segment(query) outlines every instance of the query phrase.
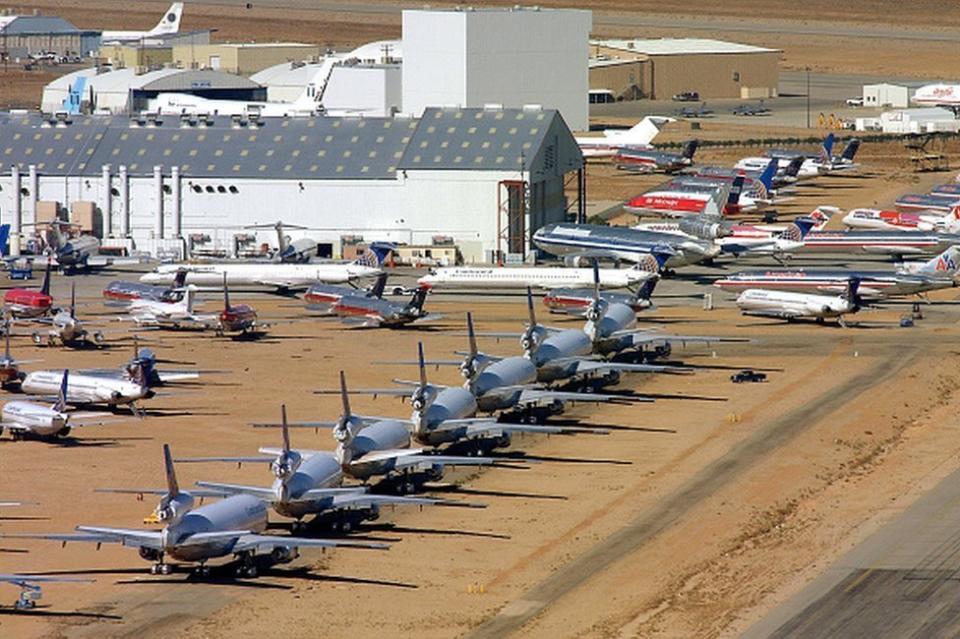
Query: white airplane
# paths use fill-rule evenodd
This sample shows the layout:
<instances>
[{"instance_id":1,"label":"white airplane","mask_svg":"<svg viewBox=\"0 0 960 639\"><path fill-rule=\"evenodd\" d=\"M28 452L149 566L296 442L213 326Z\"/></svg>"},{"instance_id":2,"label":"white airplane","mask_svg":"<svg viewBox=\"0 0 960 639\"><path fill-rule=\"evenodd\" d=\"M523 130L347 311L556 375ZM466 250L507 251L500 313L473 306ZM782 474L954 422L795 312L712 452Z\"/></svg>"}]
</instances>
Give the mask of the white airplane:
<instances>
[{"instance_id":1,"label":"white airplane","mask_svg":"<svg viewBox=\"0 0 960 639\"><path fill-rule=\"evenodd\" d=\"M471 289L509 288L524 289L528 287L551 289L560 287L569 288L593 286L594 282L593 270L589 268L523 267L443 267L431 270L429 274L418 279L418 285L432 288ZM658 277L659 267L655 258L649 254L637 266L627 269L599 269L600 288L627 288L641 285L650 280Z\"/></svg>"},{"instance_id":2,"label":"white airplane","mask_svg":"<svg viewBox=\"0 0 960 639\"><path fill-rule=\"evenodd\" d=\"M819 324L828 318L837 318L841 326L846 326L843 316L858 312L863 304L858 292L860 282L858 278L853 277L848 280L846 290L840 295L834 296L762 289L747 289L737 298L736 303L744 315L750 315L780 318L789 321L796 319L815 319Z\"/></svg>"},{"instance_id":3,"label":"white airplane","mask_svg":"<svg viewBox=\"0 0 960 639\"><path fill-rule=\"evenodd\" d=\"M179 270L186 270L185 285L223 287L226 275L226 285L231 287L250 286L272 287L282 291L307 287L318 282L337 284L346 283L359 279L376 277L381 271L381 267L394 245L374 242L365 253L351 263L319 263L299 264L260 262L248 262L204 264L170 264L158 266L155 270L140 277L140 282L156 285L172 284Z\"/></svg>"},{"instance_id":4,"label":"white airplane","mask_svg":"<svg viewBox=\"0 0 960 639\"><path fill-rule=\"evenodd\" d=\"M173 302L145 299L139 299L131 300L128 309L129 318L139 325L170 328L202 328L214 326L218 320L218 316L214 314L207 314L199 315L194 312L194 305L196 297L197 287L189 283L184 289L184 295L179 301Z\"/></svg>"},{"instance_id":5,"label":"white airplane","mask_svg":"<svg viewBox=\"0 0 960 639\"><path fill-rule=\"evenodd\" d=\"M19 400L7 402L0 413L0 436L5 428L9 430L13 439L18 440L30 436L47 439L66 437L73 427L103 424L102 415L86 413L67 413L67 390L69 371L65 370L62 375L62 379L56 402L49 406L34 402Z\"/></svg>"},{"instance_id":6,"label":"white airplane","mask_svg":"<svg viewBox=\"0 0 960 639\"><path fill-rule=\"evenodd\" d=\"M151 388L146 367L138 367L133 377L113 377L101 374L87 373L77 373L70 375L65 394L67 403L84 405L95 404L105 404L109 406L127 405L135 415L140 412L135 402L153 397L155 393ZM21 384L21 389L25 394L52 397L58 397L62 391L61 386L66 380L65 371L55 370L42 370L29 373Z\"/></svg>"},{"instance_id":7,"label":"white airplane","mask_svg":"<svg viewBox=\"0 0 960 639\"><path fill-rule=\"evenodd\" d=\"M316 115L320 113L332 116L362 115L364 110L348 109L329 110L323 107L323 98L327 86L335 68L369 56L368 44L345 54L328 53L314 75L307 83L299 96L292 102L261 102L205 98L186 93L168 92L161 93L147 101L147 107L144 112L162 115L201 115L248 116L252 114L262 117L291 117Z\"/></svg>"},{"instance_id":8,"label":"white airplane","mask_svg":"<svg viewBox=\"0 0 960 639\"><path fill-rule=\"evenodd\" d=\"M154 562L150 574L171 574L172 566L164 561L166 556L181 562L198 564L197 575L209 574L205 563L212 559L233 556L239 560L237 577L257 577L257 553L263 553L265 561L270 564L287 563L297 558L301 547L346 547L376 549L388 549L386 544L258 534L267 528L267 505L258 498L247 495L236 495L194 509L195 496L207 496L203 491L186 492L179 489L169 445L165 443L163 447L167 487L163 489L113 489L106 492L161 495L160 500L149 522L164 524L160 530L127 529L98 526L77 526L75 533L55 534L29 533L0 535L11 538L52 540L61 542L116 543L137 549L143 559Z\"/></svg>"},{"instance_id":9,"label":"white airplane","mask_svg":"<svg viewBox=\"0 0 960 639\"><path fill-rule=\"evenodd\" d=\"M174 2L167 11L163 17L154 28L148 31L102 31L100 41L104 43L137 41L154 37L178 33L184 6L184 2Z\"/></svg>"},{"instance_id":10,"label":"white airplane","mask_svg":"<svg viewBox=\"0 0 960 639\"><path fill-rule=\"evenodd\" d=\"M960 109L960 84L935 83L918 88L911 99L913 103L925 106L940 106L955 110Z\"/></svg>"},{"instance_id":11,"label":"white airplane","mask_svg":"<svg viewBox=\"0 0 960 639\"><path fill-rule=\"evenodd\" d=\"M901 230L905 231L910 230L930 231L950 233L960 233L960 205L953 207L950 213L943 215L935 211L925 212L904 212L864 208L852 209L842 219L842 223L849 228L861 230Z\"/></svg>"},{"instance_id":12,"label":"white airplane","mask_svg":"<svg viewBox=\"0 0 960 639\"><path fill-rule=\"evenodd\" d=\"M575 139L585 158L610 157L616 154L619 149L642 148L649 148L652 141L659 133L665 124L676 121L675 118L660 116L646 116L638 123L628 130L608 129L603 130L602 137L576 137Z\"/></svg>"}]
</instances>

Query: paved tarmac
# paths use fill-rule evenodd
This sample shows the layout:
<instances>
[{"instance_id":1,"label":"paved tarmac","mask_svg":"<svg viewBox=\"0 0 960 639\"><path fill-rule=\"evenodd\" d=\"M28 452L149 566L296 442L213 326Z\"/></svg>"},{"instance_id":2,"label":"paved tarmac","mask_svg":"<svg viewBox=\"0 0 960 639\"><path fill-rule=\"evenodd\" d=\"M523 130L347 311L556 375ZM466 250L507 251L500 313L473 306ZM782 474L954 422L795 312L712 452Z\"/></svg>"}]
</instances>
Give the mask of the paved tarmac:
<instances>
[{"instance_id":1,"label":"paved tarmac","mask_svg":"<svg viewBox=\"0 0 960 639\"><path fill-rule=\"evenodd\" d=\"M960 635L960 472L954 472L889 524L882 528L833 564L822 575L748 631L743 639L790 639L836 637L851 639L956 637Z\"/></svg>"}]
</instances>

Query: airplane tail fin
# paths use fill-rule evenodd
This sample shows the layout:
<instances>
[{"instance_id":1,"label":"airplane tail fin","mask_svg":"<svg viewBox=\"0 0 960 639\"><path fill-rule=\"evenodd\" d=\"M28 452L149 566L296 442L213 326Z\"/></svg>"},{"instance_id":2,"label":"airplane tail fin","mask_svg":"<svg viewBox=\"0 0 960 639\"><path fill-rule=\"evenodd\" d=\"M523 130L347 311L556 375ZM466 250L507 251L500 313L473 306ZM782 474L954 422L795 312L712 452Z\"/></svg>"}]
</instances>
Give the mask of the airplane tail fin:
<instances>
[{"instance_id":1,"label":"airplane tail fin","mask_svg":"<svg viewBox=\"0 0 960 639\"><path fill-rule=\"evenodd\" d=\"M179 268L176 272L174 279L173 288L184 288L188 271L184 268Z\"/></svg>"},{"instance_id":2,"label":"airplane tail fin","mask_svg":"<svg viewBox=\"0 0 960 639\"><path fill-rule=\"evenodd\" d=\"M178 33L184 6L184 2L174 2L169 8L157 25L148 33L151 35L157 35Z\"/></svg>"},{"instance_id":3,"label":"airplane tail fin","mask_svg":"<svg viewBox=\"0 0 960 639\"><path fill-rule=\"evenodd\" d=\"M49 296L50 292L51 272L51 262L52 261L48 260L46 269L43 280L42 285L40 289L40 293Z\"/></svg>"},{"instance_id":4,"label":"airplane tail fin","mask_svg":"<svg viewBox=\"0 0 960 639\"><path fill-rule=\"evenodd\" d=\"M344 370L340 370L340 387L342 411L344 419L349 419L352 415Z\"/></svg>"},{"instance_id":5,"label":"airplane tail fin","mask_svg":"<svg viewBox=\"0 0 960 639\"><path fill-rule=\"evenodd\" d=\"M9 240L11 225L9 224L0 224L0 255L5 256L10 254Z\"/></svg>"},{"instance_id":6,"label":"airplane tail fin","mask_svg":"<svg viewBox=\"0 0 960 639\"><path fill-rule=\"evenodd\" d=\"M832 150L836 136L831 132L827 136L821 146L820 157L822 163L829 165L833 161Z\"/></svg>"},{"instance_id":7,"label":"airplane tail fin","mask_svg":"<svg viewBox=\"0 0 960 639\"><path fill-rule=\"evenodd\" d=\"M649 145L667 123L676 121L674 118L659 116L646 116L639 122L621 135L620 137L623 142L636 145Z\"/></svg>"},{"instance_id":8,"label":"airplane tail fin","mask_svg":"<svg viewBox=\"0 0 960 639\"><path fill-rule=\"evenodd\" d=\"M733 181L726 200L725 205L730 206L734 206L738 204L742 193L744 182L744 176L737 176Z\"/></svg>"},{"instance_id":9,"label":"airplane tail fin","mask_svg":"<svg viewBox=\"0 0 960 639\"><path fill-rule=\"evenodd\" d=\"M805 160L804 156L799 156L792 159L789 164L785 167L784 172L785 177L795 178L799 173Z\"/></svg>"},{"instance_id":10,"label":"airplane tail fin","mask_svg":"<svg viewBox=\"0 0 960 639\"><path fill-rule=\"evenodd\" d=\"M379 268L384 265L391 251L395 248L394 244L382 242L373 242L364 253L353 262L358 265Z\"/></svg>"},{"instance_id":11,"label":"airplane tail fin","mask_svg":"<svg viewBox=\"0 0 960 639\"><path fill-rule=\"evenodd\" d=\"M778 168L778 164L777 160L771 160L763 172L759 177L758 181L762 186L761 198L766 198L772 189L773 185L773 180L776 174Z\"/></svg>"},{"instance_id":12,"label":"airplane tail fin","mask_svg":"<svg viewBox=\"0 0 960 639\"><path fill-rule=\"evenodd\" d=\"M812 230L819 231L826 227L833 215L839 211L834 207L821 206L813 210L807 217L814 220L815 224Z\"/></svg>"},{"instance_id":13,"label":"airplane tail fin","mask_svg":"<svg viewBox=\"0 0 960 639\"><path fill-rule=\"evenodd\" d=\"M228 312L231 307L227 282L227 275L224 271L223 278L224 306L224 310Z\"/></svg>"},{"instance_id":14,"label":"airplane tail fin","mask_svg":"<svg viewBox=\"0 0 960 639\"><path fill-rule=\"evenodd\" d=\"M430 289L428 286L422 286L417 288L407 305L405 310L421 312Z\"/></svg>"},{"instance_id":15,"label":"airplane tail fin","mask_svg":"<svg viewBox=\"0 0 960 639\"><path fill-rule=\"evenodd\" d=\"M476 359L478 352L478 350L474 325L473 320L472 312L468 311L467 314L467 324L469 347L469 351L471 360Z\"/></svg>"},{"instance_id":16,"label":"airplane tail fin","mask_svg":"<svg viewBox=\"0 0 960 639\"><path fill-rule=\"evenodd\" d=\"M375 281L369 292L369 297L381 299L383 296L388 275L387 273L380 273Z\"/></svg>"},{"instance_id":17,"label":"airplane tail fin","mask_svg":"<svg viewBox=\"0 0 960 639\"><path fill-rule=\"evenodd\" d=\"M858 138L852 138L848 143L841 155L841 162L852 162L861 144L861 140Z\"/></svg>"},{"instance_id":18,"label":"airplane tail fin","mask_svg":"<svg viewBox=\"0 0 960 639\"><path fill-rule=\"evenodd\" d=\"M174 464L169 444L164 443L163 447L164 461L167 490L167 496L172 497L178 495L180 492L175 470Z\"/></svg>"},{"instance_id":19,"label":"airplane tail fin","mask_svg":"<svg viewBox=\"0 0 960 639\"><path fill-rule=\"evenodd\" d=\"M918 269L918 273L933 275L948 275L952 276L957 274L960 263L960 247L956 246L950 246L944 252L928 261Z\"/></svg>"},{"instance_id":20,"label":"airplane tail fin","mask_svg":"<svg viewBox=\"0 0 960 639\"><path fill-rule=\"evenodd\" d=\"M187 313L193 313L195 299L197 288L193 285L188 285L185 290L184 296L183 300Z\"/></svg>"},{"instance_id":21,"label":"airplane tail fin","mask_svg":"<svg viewBox=\"0 0 960 639\"><path fill-rule=\"evenodd\" d=\"M291 448L289 430L287 417L286 404L281 404L281 421L282 443L282 450L285 455L290 452Z\"/></svg>"},{"instance_id":22,"label":"airplane tail fin","mask_svg":"<svg viewBox=\"0 0 960 639\"><path fill-rule=\"evenodd\" d=\"M803 240L809 232L815 226L816 221L808 217L798 217L789 225L785 228L780 237L783 239L798 242Z\"/></svg>"},{"instance_id":23,"label":"airplane tail fin","mask_svg":"<svg viewBox=\"0 0 960 639\"><path fill-rule=\"evenodd\" d=\"M693 139L686 142L683 148L682 154L681 154L684 159L692 161L694 156L698 148L699 144L699 139Z\"/></svg>"},{"instance_id":24,"label":"airplane tail fin","mask_svg":"<svg viewBox=\"0 0 960 639\"><path fill-rule=\"evenodd\" d=\"M848 279L846 288L843 297L856 305L860 305L860 299L858 293L861 281L858 277L852 277Z\"/></svg>"},{"instance_id":25,"label":"airplane tail fin","mask_svg":"<svg viewBox=\"0 0 960 639\"><path fill-rule=\"evenodd\" d=\"M425 388L428 384L425 362L424 351L422 342L418 342L418 356L419 378L420 387Z\"/></svg>"},{"instance_id":26,"label":"airplane tail fin","mask_svg":"<svg viewBox=\"0 0 960 639\"><path fill-rule=\"evenodd\" d=\"M531 329L537 326L535 311L533 300L532 289L528 286L526 290L527 295L528 317L529 324Z\"/></svg>"},{"instance_id":27,"label":"airplane tail fin","mask_svg":"<svg viewBox=\"0 0 960 639\"><path fill-rule=\"evenodd\" d=\"M651 296L659 281L659 278L652 278L643 283L643 285L636 291L635 299L639 301L650 301Z\"/></svg>"},{"instance_id":28,"label":"airplane tail fin","mask_svg":"<svg viewBox=\"0 0 960 639\"><path fill-rule=\"evenodd\" d=\"M56 402L52 408L58 412L64 412L66 408L69 370L65 368L63 375Z\"/></svg>"},{"instance_id":29,"label":"airplane tail fin","mask_svg":"<svg viewBox=\"0 0 960 639\"><path fill-rule=\"evenodd\" d=\"M76 294L76 283L71 281L71 294L69 310L70 317L74 319L76 318Z\"/></svg>"}]
</instances>

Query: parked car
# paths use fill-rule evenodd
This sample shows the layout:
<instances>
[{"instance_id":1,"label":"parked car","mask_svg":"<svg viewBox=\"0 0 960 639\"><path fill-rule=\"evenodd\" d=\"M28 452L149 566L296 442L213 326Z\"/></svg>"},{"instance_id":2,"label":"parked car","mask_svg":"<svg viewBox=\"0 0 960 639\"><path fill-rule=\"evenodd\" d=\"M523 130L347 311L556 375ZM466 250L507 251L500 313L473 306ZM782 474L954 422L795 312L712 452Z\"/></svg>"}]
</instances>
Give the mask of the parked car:
<instances>
[{"instance_id":1,"label":"parked car","mask_svg":"<svg viewBox=\"0 0 960 639\"><path fill-rule=\"evenodd\" d=\"M744 369L730 376L733 383L739 383L752 382L754 383L766 381L767 377L765 373L758 372L751 369Z\"/></svg>"},{"instance_id":2,"label":"parked car","mask_svg":"<svg viewBox=\"0 0 960 639\"><path fill-rule=\"evenodd\" d=\"M685 102L691 102L700 101L700 97L698 92L692 91L687 91L676 94L672 96L672 100L676 101Z\"/></svg>"},{"instance_id":3,"label":"parked car","mask_svg":"<svg viewBox=\"0 0 960 639\"><path fill-rule=\"evenodd\" d=\"M853 97L845 100L845 105L852 107L861 107L865 104L862 97Z\"/></svg>"}]
</instances>

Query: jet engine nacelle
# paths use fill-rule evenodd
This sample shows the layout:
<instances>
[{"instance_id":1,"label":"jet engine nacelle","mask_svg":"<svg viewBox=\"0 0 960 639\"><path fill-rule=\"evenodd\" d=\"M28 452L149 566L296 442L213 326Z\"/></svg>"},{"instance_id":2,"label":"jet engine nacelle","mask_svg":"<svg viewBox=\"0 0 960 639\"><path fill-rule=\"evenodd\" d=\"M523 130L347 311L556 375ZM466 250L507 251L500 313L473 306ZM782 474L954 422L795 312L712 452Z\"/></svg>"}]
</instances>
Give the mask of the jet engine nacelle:
<instances>
[{"instance_id":1,"label":"jet engine nacelle","mask_svg":"<svg viewBox=\"0 0 960 639\"><path fill-rule=\"evenodd\" d=\"M160 521L168 524L177 521L194 507L194 498L188 494L180 493L171 498L164 497L161 501L156 510L156 516Z\"/></svg>"},{"instance_id":2,"label":"jet engine nacelle","mask_svg":"<svg viewBox=\"0 0 960 639\"><path fill-rule=\"evenodd\" d=\"M144 547L141 546L138 550L140 557L147 561L156 562L160 560L161 556L161 552L156 549Z\"/></svg>"},{"instance_id":3,"label":"jet engine nacelle","mask_svg":"<svg viewBox=\"0 0 960 639\"><path fill-rule=\"evenodd\" d=\"M271 552L271 561L276 564L288 563L299 557L299 553L297 548L281 547L275 547Z\"/></svg>"},{"instance_id":4,"label":"jet engine nacelle","mask_svg":"<svg viewBox=\"0 0 960 639\"><path fill-rule=\"evenodd\" d=\"M591 267L596 260L592 257L580 255L572 255L564 257L564 266L578 268L586 268Z\"/></svg>"},{"instance_id":5,"label":"jet engine nacelle","mask_svg":"<svg viewBox=\"0 0 960 639\"><path fill-rule=\"evenodd\" d=\"M680 230L685 234L702 239L710 240L725 237L731 234L731 230L730 225L722 221L711 221L694 218L682 218L678 224Z\"/></svg>"}]
</instances>

